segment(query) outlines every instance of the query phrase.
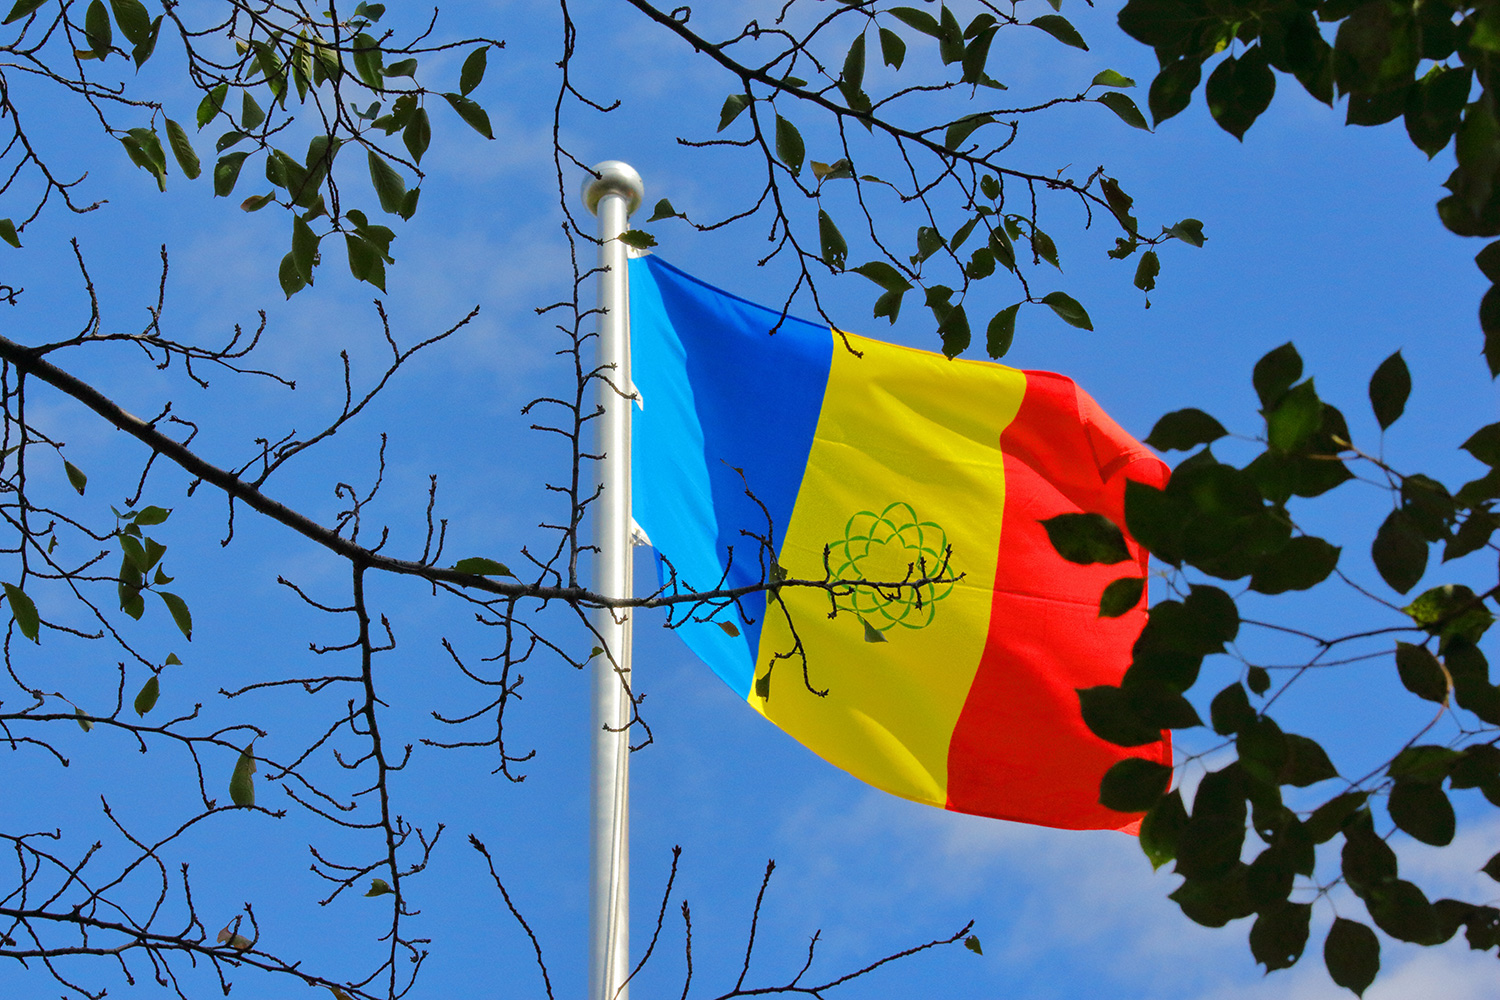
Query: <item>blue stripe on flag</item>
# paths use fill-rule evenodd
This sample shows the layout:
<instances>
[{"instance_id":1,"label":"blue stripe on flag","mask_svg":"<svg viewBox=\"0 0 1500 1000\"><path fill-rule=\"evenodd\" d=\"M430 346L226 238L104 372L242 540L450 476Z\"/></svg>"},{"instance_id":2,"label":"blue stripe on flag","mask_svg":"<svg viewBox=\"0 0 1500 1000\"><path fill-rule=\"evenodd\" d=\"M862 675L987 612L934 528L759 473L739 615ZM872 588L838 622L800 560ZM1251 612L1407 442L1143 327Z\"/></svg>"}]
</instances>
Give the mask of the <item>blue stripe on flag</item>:
<instances>
[{"instance_id":1,"label":"blue stripe on flag","mask_svg":"<svg viewBox=\"0 0 1500 1000\"><path fill-rule=\"evenodd\" d=\"M710 287L653 256L630 261L632 374L644 402L633 423L633 514L660 555L675 567L680 581L702 591L720 586L731 546L735 553L724 586L754 584L762 579L759 543L741 533L767 534L767 516L745 493L746 483L767 509L778 548L791 517L821 408L831 362L832 336L827 326L788 317ZM741 636L732 638L715 624L687 623L678 634L741 698L749 695L766 599L757 593L741 602L752 623L728 614L719 617L737 624Z\"/></svg>"}]
</instances>

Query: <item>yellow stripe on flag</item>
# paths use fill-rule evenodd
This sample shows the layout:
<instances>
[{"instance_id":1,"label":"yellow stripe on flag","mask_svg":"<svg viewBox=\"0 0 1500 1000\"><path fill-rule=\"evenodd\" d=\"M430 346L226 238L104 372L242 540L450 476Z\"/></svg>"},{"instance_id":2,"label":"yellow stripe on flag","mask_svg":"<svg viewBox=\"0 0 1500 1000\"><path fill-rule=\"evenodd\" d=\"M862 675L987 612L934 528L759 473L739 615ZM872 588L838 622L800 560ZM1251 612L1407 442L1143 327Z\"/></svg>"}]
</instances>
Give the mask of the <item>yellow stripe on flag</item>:
<instances>
[{"instance_id":1,"label":"yellow stripe on flag","mask_svg":"<svg viewBox=\"0 0 1500 1000\"><path fill-rule=\"evenodd\" d=\"M839 618L828 624L829 598L824 592L798 588L781 593L804 648L810 685L829 694L818 698L803 681L801 659L776 660L767 698L762 681L776 654L792 650L796 642L780 607L768 605L749 702L782 729L832 763L889 792L942 807L946 804L949 740L973 681L988 635L1005 492L1000 436L1019 410L1027 382L1023 372L988 363L954 360L845 333L858 358L835 339L831 371L804 478L780 546L779 562L793 578L823 578L825 545L831 547L828 566L842 579L900 580L925 552L928 576L935 575L945 546L953 547L949 574L964 576L956 585L932 587L918 603L908 590L895 599L865 590L839 599ZM861 619L880 632L887 642L867 643Z\"/></svg>"}]
</instances>

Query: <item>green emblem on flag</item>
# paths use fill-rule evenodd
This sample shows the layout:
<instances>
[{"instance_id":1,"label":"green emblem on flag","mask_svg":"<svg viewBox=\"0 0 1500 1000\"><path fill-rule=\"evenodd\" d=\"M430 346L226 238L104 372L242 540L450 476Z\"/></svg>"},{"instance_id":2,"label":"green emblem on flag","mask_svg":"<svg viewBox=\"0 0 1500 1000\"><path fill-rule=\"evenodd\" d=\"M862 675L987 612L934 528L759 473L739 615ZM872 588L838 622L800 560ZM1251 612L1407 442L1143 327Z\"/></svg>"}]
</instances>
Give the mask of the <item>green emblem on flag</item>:
<instances>
[{"instance_id":1,"label":"green emblem on flag","mask_svg":"<svg viewBox=\"0 0 1500 1000\"><path fill-rule=\"evenodd\" d=\"M853 587L835 592L838 606L859 616L868 626L883 632L897 625L916 630L928 626L934 618L936 603L952 593L954 572L951 564L945 565L949 549L945 530L934 522L920 521L914 509L905 502L893 502L879 514L864 510L853 515L846 526L844 539L831 544L829 558L834 579L846 581L865 580L889 584L938 576L950 578L947 582L895 587Z\"/></svg>"}]
</instances>

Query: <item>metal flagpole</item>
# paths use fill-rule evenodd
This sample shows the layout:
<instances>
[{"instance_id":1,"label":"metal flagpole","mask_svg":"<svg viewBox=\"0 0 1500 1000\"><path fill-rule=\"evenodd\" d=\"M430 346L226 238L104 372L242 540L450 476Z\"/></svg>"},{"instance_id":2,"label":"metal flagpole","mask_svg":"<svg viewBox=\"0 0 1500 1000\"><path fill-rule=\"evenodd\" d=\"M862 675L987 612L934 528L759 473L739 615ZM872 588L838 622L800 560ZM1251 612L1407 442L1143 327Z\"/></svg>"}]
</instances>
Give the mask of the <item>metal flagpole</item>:
<instances>
[{"instance_id":1,"label":"metal flagpole","mask_svg":"<svg viewBox=\"0 0 1500 1000\"><path fill-rule=\"evenodd\" d=\"M601 492L595 503L596 592L608 597L632 597L630 408L633 385L630 373L628 290L626 245L618 239L644 195L640 175L627 164L611 160L596 165L583 187L583 199L598 221L600 275L598 285L599 380L597 398L603 413L598 419L597 449ZM624 986L628 971L629 882L628 787L630 702L625 693L631 670L631 621L629 613L603 608L592 618L605 652L593 658L592 719L590 922L589 1000L629 1000Z\"/></svg>"}]
</instances>

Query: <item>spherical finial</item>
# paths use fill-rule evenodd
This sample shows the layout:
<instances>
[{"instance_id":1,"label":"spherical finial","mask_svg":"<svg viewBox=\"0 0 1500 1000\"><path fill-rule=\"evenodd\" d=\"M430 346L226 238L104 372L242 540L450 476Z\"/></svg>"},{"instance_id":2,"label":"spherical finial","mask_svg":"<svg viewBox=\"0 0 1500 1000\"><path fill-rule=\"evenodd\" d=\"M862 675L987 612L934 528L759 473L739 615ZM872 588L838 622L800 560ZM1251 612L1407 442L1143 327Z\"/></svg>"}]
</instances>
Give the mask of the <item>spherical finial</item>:
<instances>
[{"instance_id":1,"label":"spherical finial","mask_svg":"<svg viewBox=\"0 0 1500 1000\"><path fill-rule=\"evenodd\" d=\"M644 196L644 187L641 177L633 167L619 160L609 160L596 164L591 172L599 176L587 176L582 187L582 197L591 213L597 213L598 204L605 194L613 192L623 194L628 200L627 214L633 213L639 206Z\"/></svg>"}]
</instances>

